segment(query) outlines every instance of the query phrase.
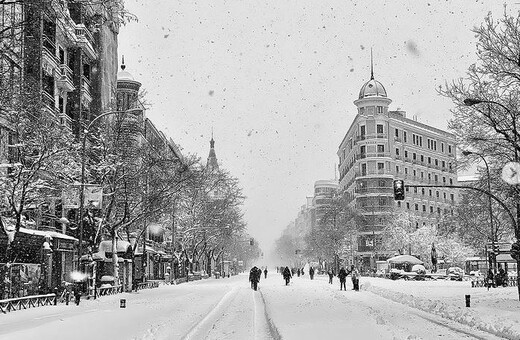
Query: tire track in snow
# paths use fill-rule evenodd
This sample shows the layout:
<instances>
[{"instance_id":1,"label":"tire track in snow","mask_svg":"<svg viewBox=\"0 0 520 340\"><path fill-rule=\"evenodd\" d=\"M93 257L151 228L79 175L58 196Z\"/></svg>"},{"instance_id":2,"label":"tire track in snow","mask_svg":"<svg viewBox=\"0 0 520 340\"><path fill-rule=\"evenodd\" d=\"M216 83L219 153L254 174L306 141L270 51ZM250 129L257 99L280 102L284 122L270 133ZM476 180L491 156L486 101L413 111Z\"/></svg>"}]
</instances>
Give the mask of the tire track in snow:
<instances>
[{"instance_id":1,"label":"tire track in snow","mask_svg":"<svg viewBox=\"0 0 520 340\"><path fill-rule=\"evenodd\" d=\"M255 301L255 315L259 314L263 315L263 317L268 328L268 334L269 338L267 339L281 340L282 338L277 328L271 318L269 313L267 304L265 300L264 296L260 290L259 294L261 301L262 306L262 310L258 310L256 300ZM255 299L257 297L256 293L255 295ZM255 335L255 339L259 339L256 337Z\"/></svg>"},{"instance_id":2,"label":"tire track in snow","mask_svg":"<svg viewBox=\"0 0 520 340\"><path fill-rule=\"evenodd\" d=\"M234 287L222 297L222 299L209 311L207 315L194 326L191 329L182 339L185 340L196 340L205 338L215 323L223 313L223 312L230 303L233 297L237 294L239 287Z\"/></svg>"}]
</instances>

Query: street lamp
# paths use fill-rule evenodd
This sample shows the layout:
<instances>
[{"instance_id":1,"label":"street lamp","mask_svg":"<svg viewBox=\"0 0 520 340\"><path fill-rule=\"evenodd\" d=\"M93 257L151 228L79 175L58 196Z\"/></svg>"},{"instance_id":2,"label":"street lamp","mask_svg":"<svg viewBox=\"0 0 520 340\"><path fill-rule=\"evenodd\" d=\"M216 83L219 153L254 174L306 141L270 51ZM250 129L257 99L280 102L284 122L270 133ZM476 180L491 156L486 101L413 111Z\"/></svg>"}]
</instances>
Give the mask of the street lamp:
<instances>
[{"instance_id":1,"label":"street lamp","mask_svg":"<svg viewBox=\"0 0 520 340\"><path fill-rule=\"evenodd\" d=\"M479 156L483 160L486 167L487 175L487 189L490 194L491 192L491 180L489 167L487 162L485 158L482 154L475 152L463 150L462 153L464 156L473 155ZM489 214L490 222L490 226L491 236L490 234L492 252L494 252L494 248L495 242L496 237L493 224L493 220L492 203L491 196L488 195ZM494 273L496 274L496 254L492 258L491 265Z\"/></svg>"},{"instance_id":2,"label":"street lamp","mask_svg":"<svg viewBox=\"0 0 520 340\"><path fill-rule=\"evenodd\" d=\"M80 265L80 259L82 255L82 247L83 227L84 223L83 220L84 200L85 178L86 149L86 139L89 134L91 129L95 122L109 115L116 114L127 114L131 112L139 112L143 110L139 108L132 109L123 111L111 111L103 113L99 115L90 121L89 125L83 130L81 156L81 175L80 200L79 215L80 219L79 228L79 239L78 256L77 265L79 271Z\"/></svg>"}]
</instances>

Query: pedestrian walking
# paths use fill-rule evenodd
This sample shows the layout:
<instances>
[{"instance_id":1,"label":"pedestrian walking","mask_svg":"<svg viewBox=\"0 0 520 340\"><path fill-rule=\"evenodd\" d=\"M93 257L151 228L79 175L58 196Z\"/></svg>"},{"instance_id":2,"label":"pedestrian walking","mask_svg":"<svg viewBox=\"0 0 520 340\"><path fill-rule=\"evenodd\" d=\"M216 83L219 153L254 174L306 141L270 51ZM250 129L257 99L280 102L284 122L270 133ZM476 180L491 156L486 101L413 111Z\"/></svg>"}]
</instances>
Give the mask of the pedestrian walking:
<instances>
[{"instance_id":1,"label":"pedestrian walking","mask_svg":"<svg viewBox=\"0 0 520 340\"><path fill-rule=\"evenodd\" d=\"M267 272L268 274L267 266L264 270L264 277L266 280L267 277Z\"/></svg>"},{"instance_id":2,"label":"pedestrian walking","mask_svg":"<svg viewBox=\"0 0 520 340\"><path fill-rule=\"evenodd\" d=\"M344 288L345 291L346 289L346 278L348 274L347 273L344 267L341 267L341 268L338 274L338 277L340 281L340 291Z\"/></svg>"},{"instance_id":3,"label":"pedestrian walking","mask_svg":"<svg viewBox=\"0 0 520 340\"><path fill-rule=\"evenodd\" d=\"M301 274L303 277L304 273L304 268L302 268L301 270Z\"/></svg>"},{"instance_id":4,"label":"pedestrian walking","mask_svg":"<svg viewBox=\"0 0 520 340\"><path fill-rule=\"evenodd\" d=\"M353 264L350 271L353 285L353 290L358 291L359 291L359 278L360 274Z\"/></svg>"},{"instance_id":5,"label":"pedestrian walking","mask_svg":"<svg viewBox=\"0 0 520 340\"><path fill-rule=\"evenodd\" d=\"M284 271L283 269L283 277L285 281L285 285L288 285L292 276L291 273L291 272L288 267L285 267Z\"/></svg>"},{"instance_id":6,"label":"pedestrian walking","mask_svg":"<svg viewBox=\"0 0 520 340\"><path fill-rule=\"evenodd\" d=\"M334 273L330 268L327 273L328 273L329 279L329 284L332 284L333 283L333 279Z\"/></svg>"},{"instance_id":7,"label":"pedestrian walking","mask_svg":"<svg viewBox=\"0 0 520 340\"><path fill-rule=\"evenodd\" d=\"M309 271L310 279L313 280L314 275L315 271L313 267L310 267Z\"/></svg>"},{"instance_id":8,"label":"pedestrian walking","mask_svg":"<svg viewBox=\"0 0 520 340\"><path fill-rule=\"evenodd\" d=\"M300 277L301 272L299 268L297 270L297 276Z\"/></svg>"},{"instance_id":9,"label":"pedestrian walking","mask_svg":"<svg viewBox=\"0 0 520 340\"><path fill-rule=\"evenodd\" d=\"M257 290L260 277L262 271L255 266L250 270L249 280L251 283L251 288L255 290L255 291Z\"/></svg>"}]
</instances>

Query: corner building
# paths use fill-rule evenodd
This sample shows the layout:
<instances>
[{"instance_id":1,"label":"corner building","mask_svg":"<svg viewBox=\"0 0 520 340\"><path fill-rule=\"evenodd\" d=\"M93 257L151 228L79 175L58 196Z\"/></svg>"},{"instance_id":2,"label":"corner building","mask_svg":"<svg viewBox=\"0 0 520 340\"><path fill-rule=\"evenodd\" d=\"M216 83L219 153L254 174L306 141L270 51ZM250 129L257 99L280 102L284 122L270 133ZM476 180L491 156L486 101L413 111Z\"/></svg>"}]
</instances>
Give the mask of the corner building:
<instances>
[{"instance_id":1,"label":"corner building","mask_svg":"<svg viewBox=\"0 0 520 340\"><path fill-rule=\"evenodd\" d=\"M449 133L406 117L405 111L389 111L391 101L383 85L375 79L372 72L371 79L362 86L358 98L354 103L357 109L357 114L341 143L337 152L339 158L340 188L347 196L354 207L365 217L363 225L358 226L357 233L354 237L358 248L353 254L358 264L364 267L375 267L375 260L383 260L394 255L398 249L383 249L381 245L382 230L395 213L405 211L411 214L411 226L417 228L429 225L437 225L444 215L453 213L452 208L457 199L457 189L445 188L406 188L404 201L395 201L393 195L393 179L403 179L406 185L457 185L455 146L455 136Z\"/></svg>"}]
</instances>

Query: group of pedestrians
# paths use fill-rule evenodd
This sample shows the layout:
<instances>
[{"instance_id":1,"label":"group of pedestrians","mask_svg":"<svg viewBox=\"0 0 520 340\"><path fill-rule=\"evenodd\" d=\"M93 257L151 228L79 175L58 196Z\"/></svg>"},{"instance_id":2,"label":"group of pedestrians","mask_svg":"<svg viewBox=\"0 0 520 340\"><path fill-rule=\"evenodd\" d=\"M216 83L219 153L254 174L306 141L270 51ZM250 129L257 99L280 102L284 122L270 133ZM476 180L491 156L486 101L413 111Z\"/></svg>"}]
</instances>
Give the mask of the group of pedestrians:
<instances>
[{"instance_id":1,"label":"group of pedestrians","mask_svg":"<svg viewBox=\"0 0 520 340\"><path fill-rule=\"evenodd\" d=\"M359 276L360 276L359 272L356 267L352 265L350 270L348 271L343 267L339 270L338 277L340 281L340 290L346 290L346 278L350 273L353 286L352 290L359 291ZM332 277L329 273L329 283L332 284Z\"/></svg>"},{"instance_id":2,"label":"group of pedestrians","mask_svg":"<svg viewBox=\"0 0 520 340\"><path fill-rule=\"evenodd\" d=\"M359 280L360 274L357 268L353 264L350 269L351 270L347 270L342 266L337 275L340 281L340 290L346 290L346 279L348 275L351 275L351 278L353 286L352 290L359 291ZM286 285L289 285L291 279L296 273L299 277L303 271L303 267L302 270L293 268L292 270L287 266L285 267L277 267L277 272L281 273ZM250 270L249 280L251 283L251 288L257 290L260 279L263 270L255 266ZM333 277L336 275L332 269L329 269L327 273L329 278L329 284L333 284ZM309 267L309 273L310 279L313 280L314 278L315 271L313 267ZM268 271L266 267L263 272L266 279Z\"/></svg>"}]
</instances>

